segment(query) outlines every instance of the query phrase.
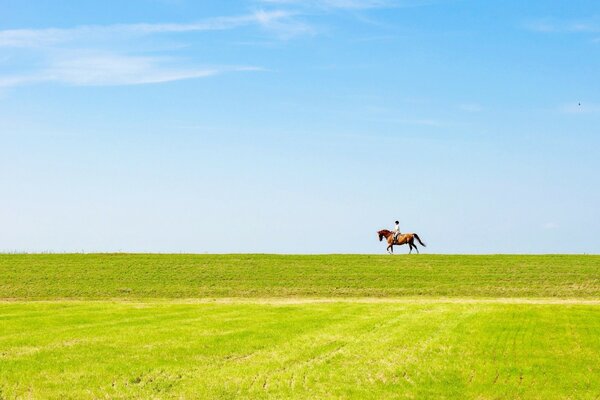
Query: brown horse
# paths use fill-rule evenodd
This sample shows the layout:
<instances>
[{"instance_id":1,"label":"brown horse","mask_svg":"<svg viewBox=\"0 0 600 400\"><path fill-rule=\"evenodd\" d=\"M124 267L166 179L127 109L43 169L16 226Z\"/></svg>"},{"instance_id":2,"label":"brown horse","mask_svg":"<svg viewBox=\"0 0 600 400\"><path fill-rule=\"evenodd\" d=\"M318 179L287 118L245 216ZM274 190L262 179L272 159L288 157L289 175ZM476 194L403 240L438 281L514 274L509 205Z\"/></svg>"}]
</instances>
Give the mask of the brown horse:
<instances>
[{"instance_id":1,"label":"brown horse","mask_svg":"<svg viewBox=\"0 0 600 400\"><path fill-rule=\"evenodd\" d=\"M413 233L399 234L397 239L394 241L394 233L388 230L384 229L377 232L378 233L379 241L381 241L385 238L388 245L386 250L389 254L393 254L393 245L400 245L408 243L410 248L409 254L411 254L413 247L419 253L417 246L413 243L415 238L421 246L425 247L426 246L421 240L417 234Z\"/></svg>"}]
</instances>

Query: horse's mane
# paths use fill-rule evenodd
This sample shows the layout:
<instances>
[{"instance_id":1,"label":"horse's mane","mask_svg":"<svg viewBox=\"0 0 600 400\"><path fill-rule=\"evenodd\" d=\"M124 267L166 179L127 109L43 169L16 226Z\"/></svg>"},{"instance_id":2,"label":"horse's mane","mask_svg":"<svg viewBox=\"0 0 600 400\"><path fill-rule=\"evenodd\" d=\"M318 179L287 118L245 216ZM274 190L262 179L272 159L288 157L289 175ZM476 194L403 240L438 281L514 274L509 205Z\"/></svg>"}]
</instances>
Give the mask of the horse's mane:
<instances>
[{"instance_id":1,"label":"horse's mane","mask_svg":"<svg viewBox=\"0 0 600 400\"><path fill-rule=\"evenodd\" d=\"M378 230L378 234L379 234L383 235L388 234L392 232L386 229L384 229L379 231Z\"/></svg>"}]
</instances>

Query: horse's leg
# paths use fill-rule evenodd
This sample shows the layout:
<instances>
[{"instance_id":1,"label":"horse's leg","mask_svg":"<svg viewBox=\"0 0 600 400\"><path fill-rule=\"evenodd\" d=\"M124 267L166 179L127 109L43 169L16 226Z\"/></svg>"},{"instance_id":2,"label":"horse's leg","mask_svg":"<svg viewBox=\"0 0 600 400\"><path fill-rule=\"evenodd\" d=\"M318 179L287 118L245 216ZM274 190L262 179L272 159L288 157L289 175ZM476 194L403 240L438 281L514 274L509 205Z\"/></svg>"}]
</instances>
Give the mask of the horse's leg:
<instances>
[{"instance_id":1,"label":"horse's leg","mask_svg":"<svg viewBox=\"0 0 600 400\"><path fill-rule=\"evenodd\" d=\"M410 242L411 246L413 246L419 255L419 251L418 248L416 244L414 244L414 239L411 239Z\"/></svg>"}]
</instances>

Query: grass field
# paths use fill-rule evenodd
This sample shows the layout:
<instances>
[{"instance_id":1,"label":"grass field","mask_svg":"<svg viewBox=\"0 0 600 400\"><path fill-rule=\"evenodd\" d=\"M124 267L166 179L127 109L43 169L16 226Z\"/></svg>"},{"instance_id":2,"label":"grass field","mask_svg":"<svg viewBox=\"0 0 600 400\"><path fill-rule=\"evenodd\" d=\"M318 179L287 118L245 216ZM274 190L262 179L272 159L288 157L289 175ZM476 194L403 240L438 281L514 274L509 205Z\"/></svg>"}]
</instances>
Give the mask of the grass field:
<instances>
[{"instance_id":1,"label":"grass field","mask_svg":"<svg viewBox=\"0 0 600 400\"><path fill-rule=\"evenodd\" d=\"M544 297L567 298L600 298L600 256L454 256L432 255L406 256L329 255L319 256L235 255L141 255L118 254L76 255L0 255L0 298L30 299L110 299L238 297L436 297Z\"/></svg>"},{"instance_id":2,"label":"grass field","mask_svg":"<svg viewBox=\"0 0 600 400\"><path fill-rule=\"evenodd\" d=\"M596 256L409 256L123 255L0 255L0 394L0 398L313 398L600 399L600 258Z\"/></svg>"}]
</instances>

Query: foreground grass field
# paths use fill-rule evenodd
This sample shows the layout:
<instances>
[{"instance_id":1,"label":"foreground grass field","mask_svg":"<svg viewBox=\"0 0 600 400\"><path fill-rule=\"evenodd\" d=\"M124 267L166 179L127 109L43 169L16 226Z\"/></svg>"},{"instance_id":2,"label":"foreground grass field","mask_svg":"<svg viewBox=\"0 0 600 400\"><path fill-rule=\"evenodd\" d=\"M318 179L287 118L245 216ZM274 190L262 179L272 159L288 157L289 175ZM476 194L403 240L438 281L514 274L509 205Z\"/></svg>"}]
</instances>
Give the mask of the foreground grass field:
<instances>
[{"instance_id":1,"label":"foreground grass field","mask_svg":"<svg viewBox=\"0 0 600 400\"><path fill-rule=\"evenodd\" d=\"M0 399L25 398L273 398L526 399L595 399L600 397L600 256L302 256L82 255L2 255L0 265Z\"/></svg>"},{"instance_id":2,"label":"foreground grass field","mask_svg":"<svg viewBox=\"0 0 600 400\"><path fill-rule=\"evenodd\" d=\"M563 305L481 304L369 304L354 303L269 305L244 304L64 303L16 303L0 305L1 390L5 397L62 398L276 398L515 398L548 399L556 398L593 399L600 395L600 320L597 306Z\"/></svg>"}]
</instances>

